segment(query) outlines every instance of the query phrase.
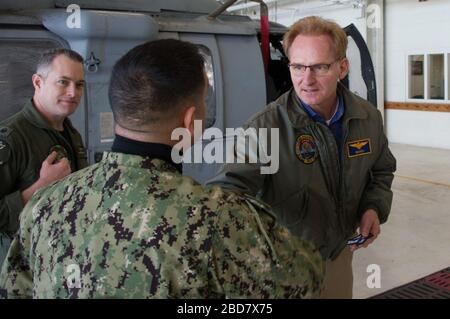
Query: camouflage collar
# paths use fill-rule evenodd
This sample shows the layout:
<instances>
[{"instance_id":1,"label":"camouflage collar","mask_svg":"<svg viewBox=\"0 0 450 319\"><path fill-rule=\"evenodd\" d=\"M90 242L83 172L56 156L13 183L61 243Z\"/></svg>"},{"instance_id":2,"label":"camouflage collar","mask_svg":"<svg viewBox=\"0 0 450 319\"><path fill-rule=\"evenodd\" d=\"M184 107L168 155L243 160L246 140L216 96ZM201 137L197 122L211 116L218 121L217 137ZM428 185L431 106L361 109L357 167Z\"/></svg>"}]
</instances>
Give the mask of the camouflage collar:
<instances>
[{"instance_id":1,"label":"camouflage collar","mask_svg":"<svg viewBox=\"0 0 450 319\"><path fill-rule=\"evenodd\" d=\"M181 174L181 172L171 163L163 159L157 158L152 158L148 156L121 153L117 152L108 151L103 153L102 162L105 162L115 167L120 166L133 167L138 168L155 170L162 171L166 171L170 173Z\"/></svg>"},{"instance_id":2,"label":"camouflage collar","mask_svg":"<svg viewBox=\"0 0 450 319\"><path fill-rule=\"evenodd\" d=\"M139 141L127 138L116 134L111 150L113 152L125 154L143 156L141 157L155 158L163 160L175 167L182 174L182 164L180 163L178 164L173 162L171 153L172 151L172 147L166 144Z\"/></svg>"}]
</instances>

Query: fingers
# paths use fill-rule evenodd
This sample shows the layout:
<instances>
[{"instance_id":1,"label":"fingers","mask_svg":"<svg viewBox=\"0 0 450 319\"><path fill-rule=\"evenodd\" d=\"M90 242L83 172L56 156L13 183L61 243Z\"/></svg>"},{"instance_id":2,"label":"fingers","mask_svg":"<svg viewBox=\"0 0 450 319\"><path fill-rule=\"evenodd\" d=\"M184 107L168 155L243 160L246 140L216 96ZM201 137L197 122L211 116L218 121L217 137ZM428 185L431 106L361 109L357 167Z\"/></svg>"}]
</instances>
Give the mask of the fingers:
<instances>
[{"instance_id":1,"label":"fingers","mask_svg":"<svg viewBox=\"0 0 450 319\"><path fill-rule=\"evenodd\" d=\"M369 231L375 236L373 237L377 237L380 233L381 232L380 225L378 221L377 221L372 225L372 229Z\"/></svg>"},{"instance_id":2,"label":"fingers","mask_svg":"<svg viewBox=\"0 0 450 319\"><path fill-rule=\"evenodd\" d=\"M65 157L58 161L51 164L52 159L55 162L57 154L56 152L52 152L48 157L43 163L40 172L40 178L45 186L50 183L65 177L71 173L71 168L69 160Z\"/></svg>"},{"instance_id":3,"label":"fingers","mask_svg":"<svg viewBox=\"0 0 450 319\"><path fill-rule=\"evenodd\" d=\"M363 245L364 248L366 248L377 238L381 231L379 223L376 220L372 225L372 226L369 233L373 235L372 237L367 240L366 241Z\"/></svg>"},{"instance_id":4,"label":"fingers","mask_svg":"<svg viewBox=\"0 0 450 319\"><path fill-rule=\"evenodd\" d=\"M360 233L361 233L363 237L368 237L369 234L371 229L372 224L366 223L365 223L361 225Z\"/></svg>"},{"instance_id":5,"label":"fingers","mask_svg":"<svg viewBox=\"0 0 450 319\"><path fill-rule=\"evenodd\" d=\"M364 244L362 246L363 248L367 248L374 240L375 242L376 236L371 237L370 239L366 240Z\"/></svg>"},{"instance_id":6,"label":"fingers","mask_svg":"<svg viewBox=\"0 0 450 319\"><path fill-rule=\"evenodd\" d=\"M57 156L57 152L56 151L52 151L44 161L45 162L50 165L51 164L53 164Z\"/></svg>"},{"instance_id":7,"label":"fingers","mask_svg":"<svg viewBox=\"0 0 450 319\"><path fill-rule=\"evenodd\" d=\"M67 158L63 157L57 164L54 164L57 169L61 171L61 173L65 176L70 174L71 172L70 162L69 162Z\"/></svg>"}]
</instances>

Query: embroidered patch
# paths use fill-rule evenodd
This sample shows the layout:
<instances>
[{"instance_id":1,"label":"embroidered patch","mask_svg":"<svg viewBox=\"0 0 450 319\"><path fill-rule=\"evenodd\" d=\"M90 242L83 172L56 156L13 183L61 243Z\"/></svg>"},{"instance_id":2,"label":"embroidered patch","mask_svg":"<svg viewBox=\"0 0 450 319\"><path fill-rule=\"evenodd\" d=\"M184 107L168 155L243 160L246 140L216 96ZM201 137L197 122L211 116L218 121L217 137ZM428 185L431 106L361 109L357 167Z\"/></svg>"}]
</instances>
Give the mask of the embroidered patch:
<instances>
[{"instance_id":1,"label":"embroidered patch","mask_svg":"<svg viewBox=\"0 0 450 319\"><path fill-rule=\"evenodd\" d=\"M318 156L318 150L314 140L312 136L308 135L301 135L297 138L295 146L295 152L299 160L300 160L305 164L310 164L314 162Z\"/></svg>"},{"instance_id":2,"label":"embroidered patch","mask_svg":"<svg viewBox=\"0 0 450 319\"><path fill-rule=\"evenodd\" d=\"M369 138L360 140L354 141L352 141L347 143L347 149L348 157L350 158L364 155L368 155L371 154L372 149L371 148L371 142Z\"/></svg>"}]
</instances>

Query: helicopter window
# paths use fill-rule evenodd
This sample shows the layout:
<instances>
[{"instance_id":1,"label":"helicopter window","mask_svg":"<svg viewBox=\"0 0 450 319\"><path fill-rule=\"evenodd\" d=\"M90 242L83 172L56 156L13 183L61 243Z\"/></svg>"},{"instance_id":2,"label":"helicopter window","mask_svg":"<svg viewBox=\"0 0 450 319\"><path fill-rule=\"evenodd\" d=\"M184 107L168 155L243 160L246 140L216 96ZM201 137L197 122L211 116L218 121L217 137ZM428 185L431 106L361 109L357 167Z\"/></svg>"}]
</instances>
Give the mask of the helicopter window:
<instances>
[{"instance_id":1,"label":"helicopter window","mask_svg":"<svg viewBox=\"0 0 450 319\"><path fill-rule=\"evenodd\" d=\"M36 70L36 63L41 53L46 50L53 48L60 47L56 42L47 40L43 41L33 41L28 39L20 40L0 39L0 56L2 57L0 61L0 101L2 101L2 111L0 117L0 121L14 114L21 110L26 101L32 97L34 92L33 86L31 82L31 77Z\"/></svg>"},{"instance_id":2,"label":"helicopter window","mask_svg":"<svg viewBox=\"0 0 450 319\"><path fill-rule=\"evenodd\" d=\"M205 128L209 128L209 127L213 126L216 120L216 102L215 89L214 74L214 70L212 56L211 51L207 47L202 45L198 45L199 50L201 54L205 60L205 69L209 84L208 87L208 91L206 99L207 113L206 123Z\"/></svg>"},{"instance_id":3,"label":"helicopter window","mask_svg":"<svg viewBox=\"0 0 450 319\"><path fill-rule=\"evenodd\" d=\"M35 41L27 39L21 40L0 39L0 56L2 57L0 61L0 99L2 102L2 110L0 116L0 121L20 111L27 99L31 99L34 92L31 79L32 75L35 71L37 60L43 51L60 46L57 42L46 40Z\"/></svg>"}]
</instances>

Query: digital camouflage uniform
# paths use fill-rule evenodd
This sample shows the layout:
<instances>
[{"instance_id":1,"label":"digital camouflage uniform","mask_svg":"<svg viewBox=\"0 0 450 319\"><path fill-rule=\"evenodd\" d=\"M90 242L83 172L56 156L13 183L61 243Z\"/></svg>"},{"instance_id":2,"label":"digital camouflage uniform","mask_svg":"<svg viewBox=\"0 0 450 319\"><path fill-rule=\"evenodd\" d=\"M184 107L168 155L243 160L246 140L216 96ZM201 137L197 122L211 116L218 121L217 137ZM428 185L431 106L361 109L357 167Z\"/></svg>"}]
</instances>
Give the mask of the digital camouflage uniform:
<instances>
[{"instance_id":1,"label":"digital camouflage uniform","mask_svg":"<svg viewBox=\"0 0 450 319\"><path fill-rule=\"evenodd\" d=\"M0 267L9 246L9 237L15 233L19 226L19 215L23 208L21 192L29 187L38 180L42 163L53 150L57 151L59 157L67 157L71 165L71 170L75 171L87 166L86 152L80 135L72 125L68 118L63 123L65 135L52 128L29 100L20 112L5 120L0 123L0 174L1 178L0 189Z\"/></svg>"},{"instance_id":2,"label":"digital camouflage uniform","mask_svg":"<svg viewBox=\"0 0 450 319\"><path fill-rule=\"evenodd\" d=\"M21 215L21 228L11 247L0 276L0 285L3 295L8 297L61 298L240 298L304 298L317 297L322 283L324 268L320 254L309 244L293 238L287 230L277 225L273 216L266 207L252 198L224 192L217 187L206 190L190 178L181 175L172 164L161 159L110 152L105 154L101 162L71 175L47 188L40 190L30 201Z\"/></svg>"}]
</instances>

